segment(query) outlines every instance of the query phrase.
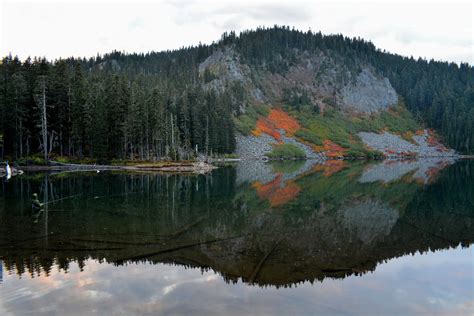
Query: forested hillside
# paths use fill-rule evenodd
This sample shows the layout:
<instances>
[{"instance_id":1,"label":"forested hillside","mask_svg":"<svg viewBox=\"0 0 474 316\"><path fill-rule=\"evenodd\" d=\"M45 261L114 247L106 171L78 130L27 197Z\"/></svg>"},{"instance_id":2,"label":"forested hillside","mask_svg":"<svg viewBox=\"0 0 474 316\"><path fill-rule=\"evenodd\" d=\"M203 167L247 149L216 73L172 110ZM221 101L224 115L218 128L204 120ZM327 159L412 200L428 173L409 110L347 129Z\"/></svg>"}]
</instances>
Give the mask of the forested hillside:
<instances>
[{"instance_id":1,"label":"forested hillside","mask_svg":"<svg viewBox=\"0 0 474 316\"><path fill-rule=\"evenodd\" d=\"M287 110L307 114L324 121L324 109L334 108L340 110L341 100L353 98L346 86L359 80L357 74L387 78L417 122L436 130L448 145L463 153L474 153L474 68L467 64L457 64L409 58L387 53L375 48L372 43L359 39L352 39L341 36L291 30L286 26L242 32L238 37L235 33L225 33L217 43L170 51L141 54L127 54L116 52L88 59L70 58L50 61L37 57L23 61L11 56L4 57L0 65L0 91L1 129L3 133L4 155L13 159L40 154L70 156L103 160L118 159L188 159L198 152L208 154L234 153L236 144L235 135L242 126L256 124L256 118L248 120L239 118L265 114L265 106L284 106ZM312 80L318 83L328 96L319 104L305 85L299 85L297 67L306 54L308 63L321 61L318 69L326 71L310 74ZM260 95L265 85L263 72L284 78L291 77L295 87L273 95ZM225 58L223 65L236 79L225 81L213 60L220 57ZM330 79L327 73L334 73Z\"/></svg>"}]
</instances>

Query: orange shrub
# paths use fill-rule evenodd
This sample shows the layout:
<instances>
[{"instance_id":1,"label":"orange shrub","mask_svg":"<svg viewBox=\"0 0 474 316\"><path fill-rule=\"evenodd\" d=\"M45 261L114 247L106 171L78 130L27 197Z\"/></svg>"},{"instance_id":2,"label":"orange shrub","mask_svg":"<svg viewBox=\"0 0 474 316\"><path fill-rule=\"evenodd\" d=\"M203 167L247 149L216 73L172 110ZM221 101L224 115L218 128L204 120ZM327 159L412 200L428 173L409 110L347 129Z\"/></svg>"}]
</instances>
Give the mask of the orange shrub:
<instances>
[{"instance_id":1,"label":"orange shrub","mask_svg":"<svg viewBox=\"0 0 474 316\"><path fill-rule=\"evenodd\" d=\"M259 136L263 133L265 133L271 136L280 142L281 138L281 134L280 133L272 122L265 118L259 118L256 125L256 129L252 132L254 136Z\"/></svg>"},{"instance_id":2,"label":"orange shrub","mask_svg":"<svg viewBox=\"0 0 474 316\"><path fill-rule=\"evenodd\" d=\"M438 145L439 145L439 143L435 137L436 136L430 135L427 139L427 141L428 145L434 147Z\"/></svg>"},{"instance_id":3,"label":"orange shrub","mask_svg":"<svg viewBox=\"0 0 474 316\"><path fill-rule=\"evenodd\" d=\"M300 129L300 126L297 120L284 111L280 109L272 109L269 114L267 118L260 117L256 123L256 127L252 134L259 137L262 133L266 133L274 138L279 141L281 140L281 135L278 129L283 129L289 136L293 136L296 131Z\"/></svg>"},{"instance_id":4,"label":"orange shrub","mask_svg":"<svg viewBox=\"0 0 474 316\"><path fill-rule=\"evenodd\" d=\"M288 134L290 136L295 135L293 134L301 128L301 127L297 120L281 109L272 109L268 115L268 119L273 123L276 128L285 130Z\"/></svg>"},{"instance_id":5,"label":"orange shrub","mask_svg":"<svg viewBox=\"0 0 474 316\"><path fill-rule=\"evenodd\" d=\"M414 135L413 132L409 131L407 131L403 133L402 136L405 140L411 141Z\"/></svg>"},{"instance_id":6,"label":"orange shrub","mask_svg":"<svg viewBox=\"0 0 474 316\"><path fill-rule=\"evenodd\" d=\"M325 152L327 157L333 158L340 157L344 156L344 154L348 149L342 147L336 144L331 141L327 139L323 141L322 151L324 151Z\"/></svg>"}]
</instances>

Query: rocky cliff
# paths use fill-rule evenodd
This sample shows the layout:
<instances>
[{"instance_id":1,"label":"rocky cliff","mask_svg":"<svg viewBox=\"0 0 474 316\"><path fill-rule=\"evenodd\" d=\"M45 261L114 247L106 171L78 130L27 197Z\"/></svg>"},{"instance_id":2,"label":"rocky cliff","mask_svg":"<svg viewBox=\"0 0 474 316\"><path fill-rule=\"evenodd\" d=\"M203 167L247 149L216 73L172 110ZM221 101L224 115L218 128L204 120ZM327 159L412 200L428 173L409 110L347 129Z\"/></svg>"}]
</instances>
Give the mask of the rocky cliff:
<instances>
[{"instance_id":1,"label":"rocky cliff","mask_svg":"<svg viewBox=\"0 0 474 316\"><path fill-rule=\"evenodd\" d=\"M344 65L323 54L309 54L305 52L297 52L295 58L285 72L273 72L263 67L258 67L241 63L239 54L231 48L226 48L215 52L199 65L199 72L203 77L207 71L212 76L206 86L220 92L226 87L234 83L242 84L247 93L249 103L258 102L273 105L281 104L284 100L285 91L292 90L298 94L306 94L309 98L309 104L323 108L328 103L334 102L338 108L346 111L350 110L360 113L373 113L384 110L393 105L397 104L398 99L397 94L387 78L375 74L369 66L356 70L350 70Z\"/></svg>"}]
</instances>

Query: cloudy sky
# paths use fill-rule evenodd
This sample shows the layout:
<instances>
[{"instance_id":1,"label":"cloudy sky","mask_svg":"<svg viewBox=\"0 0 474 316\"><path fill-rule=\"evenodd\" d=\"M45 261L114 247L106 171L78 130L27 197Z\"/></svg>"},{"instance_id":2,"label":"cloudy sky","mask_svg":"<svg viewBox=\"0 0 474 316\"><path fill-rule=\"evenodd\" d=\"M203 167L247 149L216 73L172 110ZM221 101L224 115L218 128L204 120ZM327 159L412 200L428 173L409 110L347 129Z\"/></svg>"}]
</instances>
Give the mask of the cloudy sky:
<instances>
[{"instance_id":1,"label":"cloudy sky","mask_svg":"<svg viewBox=\"0 0 474 316\"><path fill-rule=\"evenodd\" d=\"M225 31L250 29L258 26L287 25L303 30L321 31L326 34L339 33L349 36L359 36L372 41L377 47L403 55L469 63L474 64L474 6L470 0L439 1L435 0L361 1L341 0L323 1L279 1L241 0L237 1L189 0L154 0L135 1L129 0L43 1L0 0L0 55L11 53L22 58L29 56L45 56L50 59L71 56L93 56L113 50L136 52L158 51L214 41Z\"/></svg>"}]
</instances>

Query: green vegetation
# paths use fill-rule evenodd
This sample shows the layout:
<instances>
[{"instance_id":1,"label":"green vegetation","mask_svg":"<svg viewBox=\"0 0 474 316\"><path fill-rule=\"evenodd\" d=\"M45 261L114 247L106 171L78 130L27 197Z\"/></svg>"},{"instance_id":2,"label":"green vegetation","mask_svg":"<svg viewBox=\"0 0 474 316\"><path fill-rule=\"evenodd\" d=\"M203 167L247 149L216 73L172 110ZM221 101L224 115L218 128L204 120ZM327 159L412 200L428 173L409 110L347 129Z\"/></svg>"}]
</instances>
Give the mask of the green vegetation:
<instances>
[{"instance_id":1,"label":"green vegetation","mask_svg":"<svg viewBox=\"0 0 474 316\"><path fill-rule=\"evenodd\" d=\"M296 136L311 143L321 146L323 145L323 141L327 139L349 150L346 155L353 157L369 157L374 158L378 157L380 153L372 152L367 150L360 139L357 135L358 132L374 132L378 133L385 130L397 134L404 135L408 132L413 133L421 128L407 109L401 104L387 111L369 116L358 116L350 117L332 107L328 106L323 114L316 115L303 111L292 111L291 114L297 117L303 128L296 133Z\"/></svg>"},{"instance_id":2,"label":"green vegetation","mask_svg":"<svg viewBox=\"0 0 474 316\"><path fill-rule=\"evenodd\" d=\"M238 159L239 157L240 156L234 153L227 153L223 155L223 158L226 159Z\"/></svg>"},{"instance_id":3,"label":"green vegetation","mask_svg":"<svg viewBox=\"0 0 474 316\"><path fill-rule=\"evenodd\" d=\"M36 156L26 156L19 159L15 161L18 165L46 165L47 163L44 159L44 158L39 155L34 155Z\"/></svg>"},{"instance_id":4,"label":"green vegetation","mask_svg":"<svg viewBox=\"0 0 474 316\"><path fill-rule=\"evenodd\" d=\"M415 132L422 128L415 120L412 114L404 106L401 102L396 106L392 107L388 110L371 116L362 120L359 118L355 117L351 120L358 132L364 131L369 132L378 132L385 130L397 134L402 134L408 132Z\"/></svg>"},{"instance_id":5,"label":"green vegetation","mask_svg":"<svg viewBox=\"0 0 474 316\"><path fill-rule=\"evenodd\" d=\"M272 152L266 155L270 158L276 158L287 159L296 158L301 159L306 158L306 155L304 151L298 147L292 144L276 144L278 145L274 145Z\"/></svg>"},{"instance_id":6,"label":"green vegetation","mask_svg":"<svg viewBox=\"0 0 474 316\"><path fill-rule=\"evenodd\" d=\"M273 172L278 173L292 173L298 171L305 163L305 161L301 160L288 160L282 161L276 160L274 161L270 161L269 164L271 165Z\"/></svg>"},{"instance_id":7,"label":"green vegetation","mask_svg":"<svg viewBox=\"0 0 474 316\"><path fill-rule=\"evenodd\" d=\"M235 126L237 131L238 131L244 135L248 135L255 129L257 121L260 117L265 117L269 115L270 109L267 105L258 105L248 106L245 113L241 115L234 119Z\"/></svg>"},{"instance_id":8,"label":"green vegetation","mask_svg":"<svg viewBox=\"0 0 474 316\"><path fill-rule=\"evenodd\" d=\"M388 186L384 186L377 182L361 185L357 180L367 166L364 162L349 163L347 167L329 177L325 177L323 174L317 173L300 179L296 182L302 187L306 189L301 192L299 198L299 202L303 205L317 197L323 203L329 212L339 209L343 205L349 200L359 197L363 197L366 199L371 199L384 201L391 205L403 210L420 189L420 185L413 181L406 182L402 179L392 182ZM400 200L400 196L405 197Z\"/></svg>"}]
</instances>

